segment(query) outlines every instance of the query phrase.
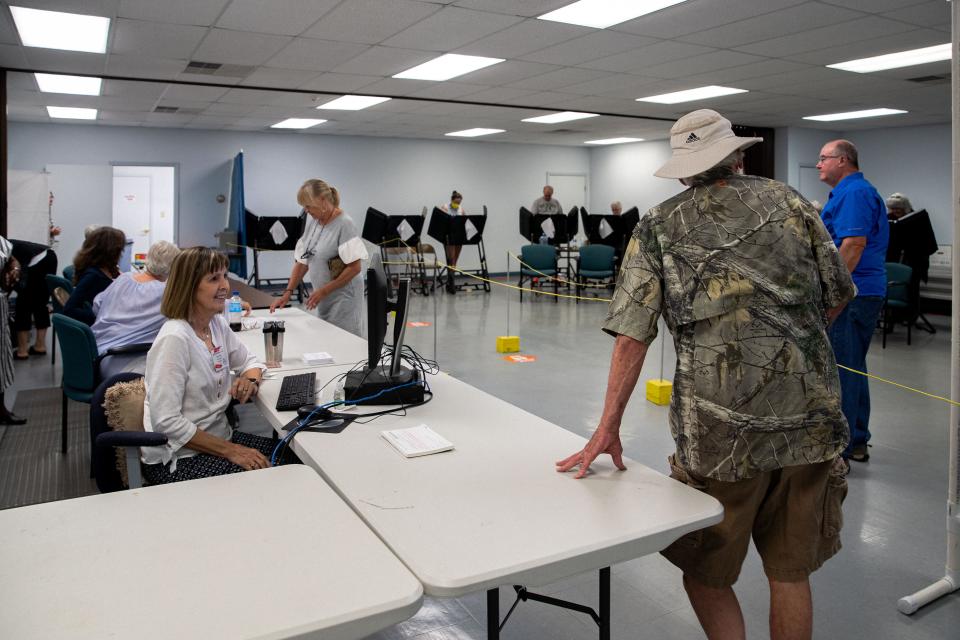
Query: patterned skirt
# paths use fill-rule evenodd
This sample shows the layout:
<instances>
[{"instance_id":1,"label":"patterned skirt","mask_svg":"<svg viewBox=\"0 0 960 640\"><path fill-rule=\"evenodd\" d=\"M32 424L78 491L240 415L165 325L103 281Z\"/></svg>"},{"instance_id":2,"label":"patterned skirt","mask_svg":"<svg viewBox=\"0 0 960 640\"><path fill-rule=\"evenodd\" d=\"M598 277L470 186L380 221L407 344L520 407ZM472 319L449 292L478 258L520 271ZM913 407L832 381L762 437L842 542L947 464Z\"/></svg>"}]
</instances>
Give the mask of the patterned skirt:
<instances>
[{"instance_id":1,"label":"patterned skirt","mask_svg":"<svg viewBox=\"0 0 960 640\"><path fill-rule=\"evenodd\" d=\"M168 465L160 464L142 465L144 484L149 485L163 484L241 472L245 470L225 458L209 454L202 453L197 455L178 459L176 472L170 473ZM270 458L277 443L270 438L254 435L238 431L234 431L231 442L260 451L265 457ZM300 462L293 453L288 451L285 460L280 463Z\"/></svg>"}]
</instances>

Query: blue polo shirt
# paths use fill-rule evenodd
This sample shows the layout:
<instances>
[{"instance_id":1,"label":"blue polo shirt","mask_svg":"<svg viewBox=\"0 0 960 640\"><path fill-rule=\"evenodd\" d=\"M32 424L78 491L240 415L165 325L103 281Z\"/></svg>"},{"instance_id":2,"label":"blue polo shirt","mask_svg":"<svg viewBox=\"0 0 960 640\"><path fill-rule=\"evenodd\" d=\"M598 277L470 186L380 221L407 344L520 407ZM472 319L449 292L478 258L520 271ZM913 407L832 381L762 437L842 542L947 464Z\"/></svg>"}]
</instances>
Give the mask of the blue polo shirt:
<instances>
[{"instance_id":1,"label":"blue polo shirt","mask_svg":"<svg viewBox=\"0 0 960 640\"><path fill-rule=\"evenodd\" d=\"M862 171L846 175L833 189L822 211L822 220L838 248L846 237L866 236L866 245L859 262L851 275L859 296L885 296L887 280L885 262L889 238L889 225L887 220L885 203L876 190L864 177Z\"/></svg>"}]
</instances>

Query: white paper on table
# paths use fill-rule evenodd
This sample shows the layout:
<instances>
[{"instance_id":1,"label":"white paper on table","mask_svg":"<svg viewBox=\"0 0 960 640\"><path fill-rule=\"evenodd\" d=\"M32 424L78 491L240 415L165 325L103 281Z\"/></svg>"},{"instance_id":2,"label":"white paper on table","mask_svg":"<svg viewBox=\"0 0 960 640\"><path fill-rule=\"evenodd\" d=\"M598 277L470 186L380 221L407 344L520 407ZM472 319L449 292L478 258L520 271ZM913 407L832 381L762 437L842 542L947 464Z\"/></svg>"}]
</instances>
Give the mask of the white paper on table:
<instances>
[{"instance_id":1,"label":"white paper on table","mask_svg":"<svg viewBox=\"0 0 960 640\"><path fill-rule=\"evenodd\" d=\"M553 239L555 236L555 224L551 218L546 218L541 224L541 228L544 233L548 238Z\"/></svg>"},{"instance_id":2,"label":"white paper on table","mask_svg":"<svg viewBox=\"0 0 960 640\"><path fill-rule=\"evenodd\" d=\"M615 231L606 219L602 219L598 229L601 238L605 239L611 235Z\"/></svg>"},{"instance_id":3,"label":"white paper on table","mask_svg":"<svg viewBox=\"0 0 960 640\"><path fill-rule=\"evenodd\" d=\"M286 230L278 219L270 228L269 231L274 242L279 245L283 243L288 237Z\"/></svg>"},{"instance_id":4,"label":"white paper on table","mask_svg":"<svg viewBox=\"0 0 960 640\"><path fill-rule=\"evenodd\" d=\"M404 219L397 227L397 231L401 239L405 241L409 241L416 233L412 226L410 225L408 221Z\"/></svg>"},{"instance_id":5,"label":"white paper on table","mask_svg":"<svg viewBox=\"0 0 960 640\"><path fill-rule=\"evenodd\" d=\"M415 457L452 450L454 448L453 444L435 432L424 424L412 428L382 431L381 436L399 452L406 457Z\"/></svg>"},{"instance_id":6,"label":"white paper on table","mask_svg":"<svg viewBox=\"0 0 960 640\"><path fill-rule=\"evenodd\" d=\"M475 225L468 219L465 223L464 227L467 240L472 240L479 232Z\"/></svg>"},{"instance_id":7,"label":"white paper on table","mask_svg":"<svg viewBox=\"0 0 960 640\"><path fill-rule=\"evenodd\" d=\"M334 364L334 359L328 352L311 352L309 353L303 353L302 358L306 365L319 365Z\"/></svg>"}]
</instances>

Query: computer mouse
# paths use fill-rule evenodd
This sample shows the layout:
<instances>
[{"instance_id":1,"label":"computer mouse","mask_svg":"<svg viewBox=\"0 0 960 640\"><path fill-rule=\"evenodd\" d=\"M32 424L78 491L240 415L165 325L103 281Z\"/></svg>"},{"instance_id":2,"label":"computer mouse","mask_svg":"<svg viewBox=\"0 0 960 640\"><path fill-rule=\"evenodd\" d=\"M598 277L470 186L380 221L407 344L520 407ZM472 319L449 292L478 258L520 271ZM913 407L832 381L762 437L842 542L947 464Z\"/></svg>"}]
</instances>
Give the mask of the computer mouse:
<instances>
[{"instance_id":1,"label":"computer mouse","mask_svg":"<svg viewBox=\"0 0 960 640\"><path fill-rule=\"evenodd\" d=\"M302 406L297 410L298 418L303 419L309 416L311 421L327 419L331 418L333 415L329 409L321 407L317 405L308 404Z\"/></svg>"}]
</instances>

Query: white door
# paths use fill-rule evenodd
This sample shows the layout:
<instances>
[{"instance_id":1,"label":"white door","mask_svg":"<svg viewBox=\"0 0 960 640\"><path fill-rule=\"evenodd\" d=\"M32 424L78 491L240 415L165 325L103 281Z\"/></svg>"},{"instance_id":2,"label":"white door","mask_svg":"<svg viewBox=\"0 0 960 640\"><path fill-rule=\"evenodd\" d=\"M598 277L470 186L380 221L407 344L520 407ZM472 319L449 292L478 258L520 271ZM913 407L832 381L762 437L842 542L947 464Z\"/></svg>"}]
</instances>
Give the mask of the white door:
<instances>
[{"instance_id":1,"label":"white door","mask_svg":"<svg viewBox=\"0 0 960 640\"><path fill-rule=\"evenodd\" d=\"M151 177L122 177L114 176L113 181L113 226L123 231L128 238L133 240L132 252L145 254L151 243Z\"/></svg>"}]
</instances>

